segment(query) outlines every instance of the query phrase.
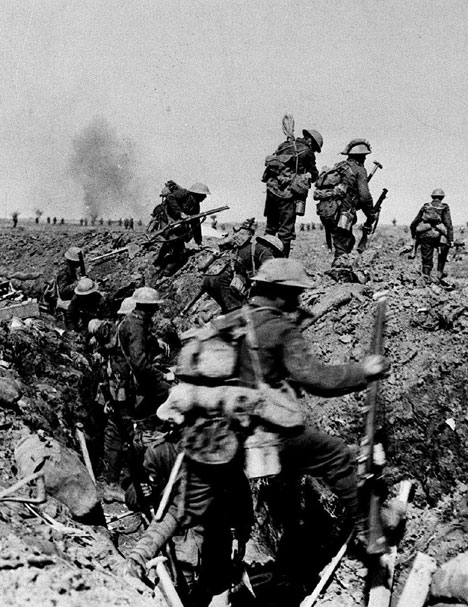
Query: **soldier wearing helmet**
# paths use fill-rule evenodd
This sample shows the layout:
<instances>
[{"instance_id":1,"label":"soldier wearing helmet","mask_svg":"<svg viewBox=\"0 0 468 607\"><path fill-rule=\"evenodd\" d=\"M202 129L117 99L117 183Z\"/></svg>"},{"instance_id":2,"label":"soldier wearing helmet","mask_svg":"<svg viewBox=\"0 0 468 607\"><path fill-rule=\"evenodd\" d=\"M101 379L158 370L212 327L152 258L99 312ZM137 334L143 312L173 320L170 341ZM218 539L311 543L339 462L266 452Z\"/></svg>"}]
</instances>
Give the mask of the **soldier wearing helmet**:
<instances>
[{"instance_id":1,"label":"soldier wearing helmet","mask_svg":"<svg viewBox=\"0 0 468 607\"><path fill-rule=\"evenodd\" d=\"M104 317L103 296L99 293L97 285L95 281L88 277L81 277L75 287L74 293L66 314L66 323L68 327L83 334L87 334L90 321L94 319L100 319Z\"/></svg>"},{"instance_id":2,"label":"soldier wearing helmet","mask_svg":"<svg viewBox=\"0 0 468 607\"><path fill-rule=\"evenodd\" d=\"M72 245L64 254L64 261L58 271L56 281L60 298L65 301L70 301L75 293L75 288L77 285L80 278L80 258L83 254L82 249Z\"/></svg>"},{"instance_id":3,"label":"soldier wearing helmet","mask_svg":"<svg viewBox=\"0 0 468 607\"><path fill-rule=\"evenodd\" d=\"M341 256L351 253L355 244L355 239L352 229L357 220L357 211L361 210L370 221L374 221L373 201L368 184L368 176L364 165L366 158L371 152L370 143L364 139L359 138L351 140L340 154L347 156L347 160L337 166L343 165L343 186L346 192L344 197L340 202L338 215L334 224L330 231L332 235L335 253L334 264Z\"/></svg>"},{"instance_id":4,"label":"soldier wearing helmet","mask_svg":"<svg viewBox=\"0 0 468 607\"><path fill-rule=\"evenodd\" d=\"M123 362L120 353L123 357L124 364L120 370L122 376L126 378L126 392L136 398L135 405L140 416L150 410L154 413L157 406L167 398L168 389L163 373L154 362L154 357L166 352L164 345L153 339L151 333L151 326L152 318L163 301L155 289L148 287L142 287L135 290L132 296L135 308L125 316L119 326L118 335L120 348L119 357L119 363Z\"/></svg>"},{"instance_id":5,"label":"soldier wearing helmet","mask_svg":"<svg viewBox=\"0 0 468 607\"><path fill-rule=\"evenodd\" d=\"M449 205L443 201L445 193L441 188L435 188L431 195L431 201L424 204L411 224L410 229L413 238L420 247L421 251L422 265L422 272L426 281L430 282L433 265L433 260L434 250L438 248L437 273L437 279L440 283L446 275L444 270L448 255L449 250L453 242L453 227Z\"/></svg>"},{"instance_id":6,"label":"soldier wearing helmet","mask_svg":"<svg viewBox=\"0 0 468 607\"><path fill-rule=\"evenodd\" d=\"M315 154L320 153L323 145L322 135L314 129L304 129L302 138L289 137L285 142L281 143L273 155L266 157L266 167L262 179L266 184L267 190L264 214L267 219L265 234L276 236L283 242L283 256L288 257L290 252L291 244L295 237L295 229L296 215L304 215L305 203L311 183L314 183L318 175L316 165Z\"/></svg>"},{"instance_id":7,"label":"soldier wearing helmet","mask_svg":"<svg viewBox=\"0 0 468 607\"><path fill-rule=\"evenodd\" d=\"M167 241L162 246L155 265L159 267L164 275L170 275L185 263L186 259L185 242L189 242L193 238L197 246L202 244L202 236L200 220L196 219L167 233ZM164 206L168 223L189 217L200 213L200 205L210 193L208 186L202 183L195 183L186 190L173 182L167 182L174 185L168 186L171 191L164 197Z\"/></svg>"},{"instance_id":8,"label":"soldier wearing helmet","mask_svg":"<svg viewBox=\"0 0 468 607\"><path fill-rule=\"evenodd\" d=\"M264 262L275 257L282 257L284 245L280 239L272 235L265 235L254 238L253 219L245 222L235 234L228 236L219 243L220 249L225 252L216 263L218 267L209 268L203 281L203 288L220 306L223 314L240 307L246 303L252 277Z\"/></svg>"},{"instance_id":9,"label":"soldier wearing helmet","mask_svg":"<svg viewBox=\"0 0 468 607\"><path fill-rule=\"evenodd\" d=\"M300 294L314 285L300 261L288 259L273 259L264 263L253 278L252 296L249 303L258 346L258 350L263 378L272 387L279 386L282 381L289 379L296 385L300 385L312 394L324 397L333 397L365 389L369 382L380 378L388 366L382 356L368 356L360 363L350 363L342 365L324 365L315 358L296 324L291 319L290 314L298 310ZM358 531L362 532L364 514L359 510L355 468L349 449L339 438L329 436L306 424L301 432L293 436L283 436L281 458L283 470L324 477L341 499ZM243 385L254 385L255 375L247 344L242 343L240 355L240 378Z\"/></svg>"}]
</instances>

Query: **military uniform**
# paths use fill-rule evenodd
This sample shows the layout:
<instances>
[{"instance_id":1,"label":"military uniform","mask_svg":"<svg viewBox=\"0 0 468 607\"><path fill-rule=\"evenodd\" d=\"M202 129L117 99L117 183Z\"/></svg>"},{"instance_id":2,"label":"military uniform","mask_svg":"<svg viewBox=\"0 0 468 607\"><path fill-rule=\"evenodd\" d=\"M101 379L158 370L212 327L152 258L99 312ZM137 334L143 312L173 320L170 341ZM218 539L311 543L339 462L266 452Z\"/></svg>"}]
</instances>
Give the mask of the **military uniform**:
<instances>
[{"instance_id":1,"label":"military uniform","mask_svg":"<svg viewBox=\"0 0 468 607\"><path fill-rule=\"evenodd\" d=\"M167 234L167 241L163 243L159 253L157 262L160 267L165 269L168 273L180 266L185 262L185 242L189 242L193 238L199 246L202 242L202 236L200 220L196 219L184 225L169 231ZM166 197L164 203L165 208L169 222L180 220L183 214L188 216L200 213L200 204L191 192L182 188L178 188L169 193Z\"/></svg>"},{"instance_id":2,"label":"military uniform","mask_svg":"<svg viewBox=\"0 0 468 607\"><path fill-rule=\"evenodd\" d=\"M65 314L66 323L67 327L83 334L86 334L89 322L93 319L103 319L105 312L103 301L103 297L98 291L85 296L74 294L72 298L69 306Z\"/></svg>"},{"instance_id":3,"label":"military uniform","mask_svg":"<svg viewBox=\"0 0 468 607\"><path fill-rule=\"evenodd\" d=\"M425 276L430 276L433 266L433 258L434 250L438 248L438 254L437 267L438 277L442 278L450 247L453 241L453 227L451 217L450 209L447 203L437 199L433 199L432 201L424 204L411 224L410 229L413 238L417 240L420 246L422 261L422 271Z\"/></svg>"},{"instance_id":4,"label":"military uniform","mask_svg":"<svg viewBox=\"0 0 468 607\"><path fill-rule=\"evenodd\" d=\"M348 166L348 170L345 172L344 183L347 189L346 197L341 204L339 217L334 228L331 230L335 252L335 259L352 251L355 244L355 238L352 231L353 226L357 220L357 211L362 210L367 218L373 219L373 201L372 196L369 190L367 172L363 164L353 158L348 158L345 162ZM348 224L346 228L341 225Z\"/></svg>"},{"instance_id":5,"label":"military uniform","mask_svg":"<svg viewBox=\"0 0 468 607\"><path fill-rule=\"evenodd\" d=\"M208 606L213 595L222 593L231 586L233 573L231 560L232 530L234 530L236 539L245 544L250 534L253 516L249 483L242 470L242 464L237 461L227 464L212 466L203 465L186 459L180 479L175 488L175 494L162 521L153 521L129 554L129 558L145 567L146 562L159 552L169 539L174 538L180 549L200 552L200 562L199 577L191 604L197 607ZM168 477L170 470L168 462L175 461L173 449L162 445L147 450L145 457L145 467L151 476L158 479L158 486L162 485L161 480ZM198 535L202 537L202 546L186 542L184 547L180 546L184 541L184 536L187 531L198 527ZM193 560L193 556L186 556L186 560Z\"/></svg>"},{"instance_id":6,"label":"military uniform","mask_svg":"<svg viewBox=\"0 0 468 607\"><path fill-rule=\"evenodd\" d=\"M296 325L280 310L273 307L271 301L267 298L256 296L251 300L252 318L259 347L258 353L265 381L273 387L278 386L282 380L287 379L293 384L301 385L312 394L327 397L338 396L367 388L368 383L361 364L336 365L325 365L316 360L311 354L308 345ZM287 476L305 474L323 477L336 492L348 510L351 518L355 523L360 519L355 466L349 450L341 439L327 435L310 426L306 427L296 433L283 436L280 456L283 470ZM240 379L248 385L255 385L255 377L247 344L243 344L240 356ZM265 306L265 309L254 310Z\"/></svg>"},{"instance_id":7,"label":"military uniform","mask_svg":"<svg viewBox=\"0 0 468 607\"><path fill-rule=\"evenodd\" d=\"M71 300L75 294L74 290L80 277L77 266L72 264L67 261L64 261L59 268L56 279L57 286L60 298L63 300Z\"/></svg>"},{"instance_id":8,"label":"military uniform","mask_svg":"<svg viewBox=\"0 0 468 607\"><path fill-rule=\"evenodd\" d=\"M277 235L284 245L284 256L289 257L291 242L295 239L296 203L300 200L305 202L308 193L299 194L291 190L290 184L294 175L310 174L310 183L314 183L318 175L314 152L304 139L299 138L294 141L285 141L279 146L273 156L291 158L284 163L284 168L267 167L261 180L267 184L267 190L264 214L267 220L265 234Z\"/></svg>"},{"instance_id":9,"label":"military uniform","mask_svg":"<svg viewBox=\"0 0 468 607\"><path fill-rule=\"evenodd\" d=\"M203 288L220 306L223 314L240 307L246 302L248 289L250 285L250 279L261 265L267 260L275 257L270 248L259 242L249 240L227 259L224 269L219 273L213 276L209 275L205 276L203 283Z\"/></svg>"}]
</instances>

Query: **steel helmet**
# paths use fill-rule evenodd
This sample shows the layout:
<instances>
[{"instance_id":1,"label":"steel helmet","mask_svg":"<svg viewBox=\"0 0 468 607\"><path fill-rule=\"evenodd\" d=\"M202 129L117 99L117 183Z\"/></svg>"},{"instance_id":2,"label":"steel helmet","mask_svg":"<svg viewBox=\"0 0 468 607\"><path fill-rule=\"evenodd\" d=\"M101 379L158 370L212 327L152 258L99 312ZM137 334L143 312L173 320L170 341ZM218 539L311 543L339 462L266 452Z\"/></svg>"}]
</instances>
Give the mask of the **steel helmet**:
<instances>
[{"instance_id":1,"label":"steel helmet","mask_svg":"<svg viewBox=\"0 0 468 607\"><path fill-rule=\"evenodd\" d=\"M97 285L96 285L95 281L87 277L82 277L78 282L74 290L75 294L82 296L88 295L94 293L98 291Z\"/></svg>"},{"instance_id":2,"label":"steel helmet","mask_svg":"<svg viewBox=\"0 0 468 607\"><path fill-rule=\"evenodd\" d=\"M307 274L302 263L298 260L286 258L278 258L268 260L261 266L256 276L252 277L254 281L276 284L279 286L287 286L300 288L304 289L313 288L314 285Z\"/></svg>"},{"instance_id":3,"label":"steel helmet","mask_svg":"<svg viewBox=\"0 0 468 607\"><path fill-rule=\"evenodd\" d=\"M136 304L152 305L161 303L164 301L156 290L150 287L140 287L133 292L132 298Z\"/></svg>"},{"instance_id":4,"label":"steel helmet","mask_svg":"<svg viewBox=\"0 0 468 607\"><path fill-rule=\"evenodd\" d=\"M431 197L436 198L441 198L445 197L445 193L442 189L438 188L434 189L431 195Z\"/></svg>"},{"instance_id":5,"label":"steel helmet","mask_svg":"<svg viewBox=\"0 0 468 607\"><path fill-rule=\"evenodd\" d=\"M168 186L164 186L159 196L162 197L167 197L171 192L171 191Z\"/></svg>"},{"instance_id":6,"label":"steel helmet","mask_svg":"<svg viewBox=\"0 0 468 607\"><path fill-rule=\"evenodd\" d=\"M323 146L323 138L321 134L316 130L312 129L303 129L302 133L304 137L311 137L314 141L315 142L319 152L320 152Z\"/></svg>"},{"instance_id":7,"label":"steel helmet","mask_svg":"<svg viewBox=\"0 0 468 607\"><path fill-rule=\"evenodd\" d=\"M197 194L205 195L210 195L211 193L209 190L208 186L202 183L195 183L189 188L188 189L189 192Z\"/></svg>"},{"instance_id":8,"label":"steel helmet","mask_svg":"<svg viewBox=\"0 0 468 607\"><path fill-rule=\"evenodd\" d=\"M133 297L126 297L122 302L118 311L117 310L117 314L122 315L126 315L133 311L135 307L136 303Z\"/></svg>"},{"instance_id":9,"label":"steel helmet","mask_svg":"<svg viewBox=\"0 0 468 607\"><path fill-rule=\"evenodd\" d=\"M72 246L65 252L64 256L67 260L78 263L80 260L80 255L82 255L82 249L78 247Z\"/></svg>"},{"instance_id":10,"label":"steel helmet","mask_svg":"<svg viewBox=\"0 0 468 607\"><path fill-rule=\"evenodd\" d=\"M256 238L257 242L268 244L275 248L275 249L281 253L285 252L284 251L284 246L282 242L278 237L268 234L264 235L261 235Z\"/></svg>"},{"instance_id":11,"label":"steel helmet","mask_svg":"<svg viewBox=\"0 0 468 607\"><path fill-rule=\"evenodd\" d=\"M343 155L365 155L370 154L372 150L370 143L366 140L361 138L357 138L350 141L345 148L343 152L340 153Z\"/></svg>"}]
</instances>

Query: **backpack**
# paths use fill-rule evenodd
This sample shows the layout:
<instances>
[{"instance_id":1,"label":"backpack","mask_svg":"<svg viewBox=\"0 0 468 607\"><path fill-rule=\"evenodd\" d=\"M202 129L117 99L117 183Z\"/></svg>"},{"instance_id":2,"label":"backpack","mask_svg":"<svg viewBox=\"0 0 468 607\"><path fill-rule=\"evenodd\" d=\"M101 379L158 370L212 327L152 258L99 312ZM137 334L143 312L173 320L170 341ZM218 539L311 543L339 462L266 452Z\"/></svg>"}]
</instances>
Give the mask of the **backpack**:
<instances>
[{"instance_id":1,"label":"backpack","mask_svg":"<svg viewBox=\"0 0 468 607\"><path fill-rule=\"evenodd\" d=\"M190 329L181 335L182 347L178 357L176 372L176 376L183 381L201 385L215 385L235 377L238 369L240 342L246 335L245 323L240 310L236 310L212 321L210 326Z\"/></svg>"},{"instance_id":2,"label":"backpack","mask_svg":"<svg viewBox=\"0 0 468 607\"><path fill-rule=\"evenodd\" d=\"M443 223L442 216L444 207L435 206L432 202L429 202L424 205L421 221L424 223L430 224L431 226L435 226L439 224Z\"/></svg>"},{"instance_id":3,"label":"backpack","mask_svg":"<svg viewBox=\"0 0 468 607\"><path fill-rule=\"evenodd\" d=\"M348 177L350 173L350 169L347 161L343 161L336 164L331 168L325 168L319 175L315 184L314 200L318 201L316 211L323 223L332 223L336 220L340 210L342 202L348 195Z\"/></svg>"}]
</instances>

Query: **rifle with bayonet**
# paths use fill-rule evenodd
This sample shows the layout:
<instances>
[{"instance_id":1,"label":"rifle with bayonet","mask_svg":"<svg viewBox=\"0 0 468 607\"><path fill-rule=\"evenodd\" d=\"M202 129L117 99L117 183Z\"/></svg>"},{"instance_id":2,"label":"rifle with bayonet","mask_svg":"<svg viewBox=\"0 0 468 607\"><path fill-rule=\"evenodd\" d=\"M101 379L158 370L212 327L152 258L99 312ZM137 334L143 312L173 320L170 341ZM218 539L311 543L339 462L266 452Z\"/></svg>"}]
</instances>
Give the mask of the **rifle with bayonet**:
<instances>
[{"instance_id":1,"label":"rifle with bayonet","mask_svg":"<svg viewBox=\"0 0 468 607\"><path fill-rule=\"evenodd\" d=\"M362 236L360 241L357 247L357 251L361 253L365 250L368 244L369 236L375 233L379 220L382 204L386 197L388 192L387 188L383 188L382 192L373 208L373 214L371 218L367 218L365 222L362 227Z\"/></svg>"},{"instance_id":2,"label":"rifle with bayonet","mask_svg":"<svg viewBox=\"0 0 468 607\"><path fill-rule=\"evenodd\" d=\"M378 407L379 381L373 381L368 388L367 397L367 414L365 434L361 442L360 453L358 460L358 482L361 492L360 496L368 506L368 535L367 554L372 555L382 555L388 551L387 541L383 528L380 511L380 498L384 460L383 449L381 445L376 442L376 430ZM383 355L384 349L383 340L386 312L386 298L381 298L378 303L373 337L370 354Z\"/></svg>"}]
</instances>

